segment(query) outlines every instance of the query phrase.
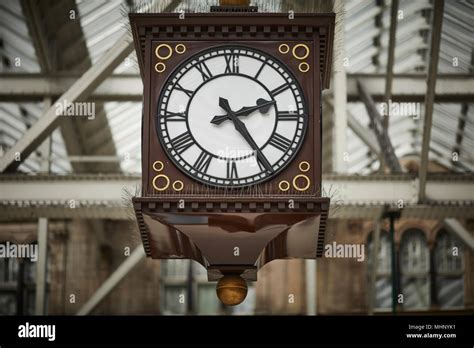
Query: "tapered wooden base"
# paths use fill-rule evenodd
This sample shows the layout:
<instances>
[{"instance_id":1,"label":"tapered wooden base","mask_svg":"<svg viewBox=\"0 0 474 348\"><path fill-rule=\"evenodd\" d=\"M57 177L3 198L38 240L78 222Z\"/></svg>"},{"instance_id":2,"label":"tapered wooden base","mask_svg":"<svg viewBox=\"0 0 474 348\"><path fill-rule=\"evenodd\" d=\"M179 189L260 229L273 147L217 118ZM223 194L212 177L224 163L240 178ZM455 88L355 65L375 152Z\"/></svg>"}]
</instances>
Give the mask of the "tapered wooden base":
<instances>
[{"instance_id":1,"label":"tapered wooden base","mask_svg":"<svg viewBox=\"0 0 474 348\"><path fill-rule=\"evenodd\" d=\"M139 227L147 256L157 259L192 259L206 267L209 281L216 281L228 274L237 275L248 281L257 281L257 270L267 263L275 259L294 258L305 258L312 259L323 255L325 229L329 206L329 198L295 197L246 198L240 197L213 198L205 197L178 197L172 195L156 197L135 197L133 201Z\"/></svg>"}]
</instances>

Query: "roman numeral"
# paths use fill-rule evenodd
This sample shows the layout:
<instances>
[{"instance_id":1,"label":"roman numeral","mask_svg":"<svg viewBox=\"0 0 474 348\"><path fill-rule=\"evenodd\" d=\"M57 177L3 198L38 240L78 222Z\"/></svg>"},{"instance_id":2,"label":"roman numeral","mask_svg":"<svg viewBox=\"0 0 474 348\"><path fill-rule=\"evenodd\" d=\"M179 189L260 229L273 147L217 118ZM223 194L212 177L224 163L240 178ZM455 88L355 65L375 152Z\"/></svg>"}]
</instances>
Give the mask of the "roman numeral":
<instances>
[{"instance_id":1,"label":"roman numeral","mask_svg":"<svg viewBox=\"0 0 474 348\"><path fill-rule=\"evenodd\" d=\"M211 72L205 62L198 62L196 65L196 69L201 73L203 80L203 81L207 81L209 79L213 76Z\"/></svg>"},{"instance_id":2,"label":"roman numeral","mask_svg":"<svg viewBox=\"0 0 474 348\"><path fill-rule=\"evenodd\" d=\"M277 117L278 121L298 121L300 115L297 114L293 112L285 111L280 111L277 113Z\"/></svg>"},{"instance_id":3,"label":"roman numeral","mask_svg":"<svg viewBox=\"0 0 474 348\"><path fill-rule=\"evenodd\" d=\"M184 113L180 113L165 111L165 113L164 117L166 122L182 122L186 120L186 114L183 112Z\"/></svg>"},{"instance_id":4,"label":"roman numeral","mask_svg":"<svg viewBox=\"0 0 474 348\"><path fill-rule=\"evenodd\" d=\"M232 73L236 74L239 73L239 57L238 55L233 53L228 53L230 54L225 54L224 56L226 64L225 73Z\"/></svg>"},{"instance_id":5,"label":"roman numeral","mask_svg":"<svg viewBox=\"0 0 474 348\"><path fill-rule=\"evenodd\" d=\"M175 89L181 91L185 93L190 97L193 95L193 91L187 89L183 87L178 83L175 85Z\"/></svg>"},{"instance_id":6,"label":"roman numeral","mask_svg":"<svg viewBox=\"0 0 474 348\"><path fill-rule=\"evenodd\" d=\"M262 64L254 77L256 80L262 71L266 64L266 59Z\"/></svg>"},{"instance_id":7,"label":"roman numeral","mask_svg":"<svg viewBox=\"0 0 474 348\"><path fill-rule=\"evenodd\" d=\"M285 137L277 133L274 133L274 134L270 141L269 140L269 144L282 151L282 152L286 152L289 147L290 147L291 143L291 141Z\"/></svg>"},{"instance_id":8,"label":"roman numeral","mask_svg":"<svg viewBox=\"0 0 474 348\"><path fill-rule=\"evenodd\" d=\"M228 161L227 164L227 178L229 179L233 179L238 178L237 168L236 163L235 161Z\"/></svg>"},{"instance_id":9,"label":"roman numeral","mask_svg":"<svg viewBox=\"0 0 474 348\"><path fill-rule=\"evenodd\" d=\"M204 151L201 152L201 153L194 164L194 168L198 171L205 173L206 173L208 169L212 159L212 156L208 153Z\"/></svg>"},{"instance_id":10,"label":"roman numeral","mask_svg":"<svg viewBox=\"0 0 474 348\"><path fill-rule=\"evenodd\" d=\"M191 135L189 131L188 131L181 134L175 138L171 140L171 144L172 146L179 154L185 151L194 144L194 140Z\"/></svg>"},{"instance_id":11,"label":"roman numeral","mask_svg":"<svg viewBox=\"0 0 474 348\"><path fill-rule=\"evenodd\" d=\"M286 89L290 88L290 84L288 83L284 83L284 84L276 88L269 93L274 97L279 94L286 90Z\"/></svg>"}]
</instances>

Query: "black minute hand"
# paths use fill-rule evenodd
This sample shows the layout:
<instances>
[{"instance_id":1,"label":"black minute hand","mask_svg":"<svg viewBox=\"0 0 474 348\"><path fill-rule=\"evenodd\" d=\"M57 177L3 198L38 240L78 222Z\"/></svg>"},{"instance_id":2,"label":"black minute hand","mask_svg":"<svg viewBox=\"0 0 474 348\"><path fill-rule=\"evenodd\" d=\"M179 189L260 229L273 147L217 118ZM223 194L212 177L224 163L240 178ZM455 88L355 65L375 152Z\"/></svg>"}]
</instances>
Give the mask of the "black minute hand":
<instances>
[{"instance_id":1,"label":"black minute hand","mask_svg":"<svg viewBox=\"0 0 474 348\"><path fill-rule=\"evenodd\" d=\"M242 135L252 148L256 152L257 158L269 172L273 172L273 169L271 165L263 154L254 140L251 136L246 126L243 122L239 120L235 114L231 109L227 99L220 97L219 100L219 106L223 108L228 114L229 118L233 121L235 129Z\"/></svg>"}]
</instances>

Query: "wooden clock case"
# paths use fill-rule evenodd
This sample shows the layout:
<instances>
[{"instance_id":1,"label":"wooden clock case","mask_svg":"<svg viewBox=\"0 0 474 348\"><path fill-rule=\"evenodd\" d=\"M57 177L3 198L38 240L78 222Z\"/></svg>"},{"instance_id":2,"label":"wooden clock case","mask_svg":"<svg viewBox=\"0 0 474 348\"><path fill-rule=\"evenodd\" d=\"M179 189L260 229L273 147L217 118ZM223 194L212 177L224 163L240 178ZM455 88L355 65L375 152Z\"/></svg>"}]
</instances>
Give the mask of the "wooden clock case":
<instances>
[{"instance_id":1,"label":"wooden clock case","mask_svg":"<svg viewBox=\"0 0 474 348\"><path fill-rule=\"evenodd\" d=\"M286 14L250 13L220 13L186 14L184 19L179 19L179 14L129 14L141 74L144 84L144 101L142 127L142 194L132 199L143 243L147 256L158 259L193 259L207 268L209 280L217 280L225 274L238 274L246 280L256 281L258 269L271 260L283 258L313 258L322 256L326 221L329 208L329 199L321 196L321 171L322 139L321 90L328 87L331 68L334 14L295 14L292 19ZM303 89L308 111L308 126L302 146L292 163L274 177L262 184L233 189L207 186L194 180L175 167L162 147L156 131L157 104L163 85L175 68L195 54L211 47L223 45L243 45L255 48L275 57L290 69Z\"/></svg>"}]
</instances>

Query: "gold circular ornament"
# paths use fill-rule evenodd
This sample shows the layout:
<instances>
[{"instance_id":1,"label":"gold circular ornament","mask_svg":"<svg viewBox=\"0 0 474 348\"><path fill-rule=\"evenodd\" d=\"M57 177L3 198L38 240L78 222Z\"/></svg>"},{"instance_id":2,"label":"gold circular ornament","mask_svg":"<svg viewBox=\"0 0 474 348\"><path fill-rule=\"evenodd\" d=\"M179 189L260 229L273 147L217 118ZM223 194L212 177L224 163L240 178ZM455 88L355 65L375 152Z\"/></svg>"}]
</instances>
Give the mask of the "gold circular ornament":
<instances>
[{"instance_id":1,"label":"gold circular ornament","mask_svg":"<svg viewBox=\"0 0 474 348\"><path fill-rule=\"evenodd\" d=\"M309 64L305 62L303 62L299 64L298 69L302 72L308 72L310 69Z\"/></svg>"},{"instance_id":2,"label":"gold circular ornament","mask_svg":"<svg viewBox=\"0 0 474 348\"><path fill-rule=\"evenodd\" d=\"M290 187L290 183L287 181L285 180L281 180L283 181L280 181L279 185L279 189L284 192L288 191Z\"/></svg>"},{"instance_id":3,"label":"gold circular ornament","mask_svg":"<svg viewBox=\"0 0 474 348\"><path fill-rule=\"evenodd\" d=\"M181 180L177 180L173 182L172 186L173 190L178 191L178 192L182 190L184 188L184 184Z\"/></svg>"},{"instance_id":4,"label":"gold circular ornament","mask_svg":"<svg viewBox=\"0 0 474 348\"><path fill-rule=\"evenodd\" d=\"M288 53L290 49L288 45L286 44L282 44L280 45L279 45L278 49L281 54L286 54Z\"/></svg>"},{"instance_id":5,"label":"gold circular ornament","mask_svg":"<svg viewBox=\"0 0 474 348\"><path fill-rule=\"evenodd\" d=\"M299 60L303 60L307 58L309 55L309 51L310 53L309 47L305 44L298 44L294 46L292 50L293 57ZM300 56L299 57L296 53L297 48L298 48L301 47L305 48L306 51L304 55Z\"/></svg>"},{"instance_id":6,"label":"gold circular ornament","mask_svg":"<svg viewBox=\"0 0 474 348\"><path fill-rule=\"evenodd\" d=\"M162 169L163 171L164 165L162 161L155 161L152 166L153 168L156 172L160 172ZM158 165L158 169L157 167Z\"/></svg>"},{"instance_id":7,"label":"gold circular ornament","mask_svg":"<svg viewBox=\"0 0 474 348\"><path fill-rule=\"evenodd\" d=\"M153 187L158 191L162 191L166 190L169 186L170 184L170 180L167 175L162 174L158 174L160 175L155 176L152 182ZM160 178L164 178L166 183L164 186L158 187L156 184L157 179L159 179Z\"/></svg>"},{"instance_id":8,"label":"gold circular ornament","mask_svg":"<svg viewBox=\"0 0 474 348\"><path fill-rule=\"evenodd\" d=\"M306 172L310 170L311 167L309 162L305 161L303 161L299 163L299 168L302 172Z\"/></svg>"},{"instance_id":9,"label":"gold circular ornament","mask_svg":"<svg viewBox=\"0 0 474 348\"><path fill-rule=\"evenodd\" d=\"M183 44L177 44L175 47L175 52L179 54L183 54L186 50L186 46Z\"/></svg>"},{"instance_id":10,"label":"gold circular ornament","mask_svg":"<svg viewBox=\"0 0 474 348\"><path fill-rule=\"evenodd\" d=\"M155 71L159 73L160 73L166 70L166 65L164 63L160 62L158 62L155 66Z\"/></svg>"},{"instance_id":11,"label":"gold circular ornament","mask_svg":"<svg viewBox=\"0 0 474 348\"><path fill-rule=\"evenodd\" d=\"M246 282L243 278L238 275L225 275L224 277L220 278L217 284L216 289L217 295L220 301L226 305L231 306L238 305L245 299L247 295L248 287Z\"/></svg>"},{"instance_id":12,"label":"gold circular ornament","mask_svg":"<svg viewBox=\"0 0 474 348\"><path fill-rule=\"evenodd\" d=\"M306 191L310 186L310 181L309 177L303 174L300 174L295 176L292 183L293 183L293 187L298 191ZM297 180L300 178L302 178L306 180L306 185L303 187L297 186Z\"/></svg>"},{"instance_id":13,"label":"gold circular ornament","mask_svg":"<svg viewBox=\"0 0 474 348\"><path fill-rule=\"evenodd\" d=\"M155 52L156 57L162 60L166 60L170 58L172 54L172 48L170 45L166 44L161 44L156 47ZM159 53L160 48L162 48L163 47L167 49L168 49L168 54L164 56L161 56Z\"/></svg>"}]
</instances>

